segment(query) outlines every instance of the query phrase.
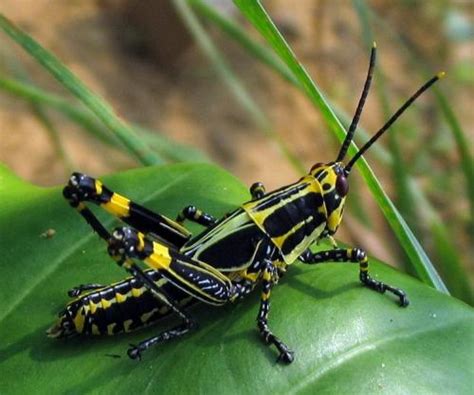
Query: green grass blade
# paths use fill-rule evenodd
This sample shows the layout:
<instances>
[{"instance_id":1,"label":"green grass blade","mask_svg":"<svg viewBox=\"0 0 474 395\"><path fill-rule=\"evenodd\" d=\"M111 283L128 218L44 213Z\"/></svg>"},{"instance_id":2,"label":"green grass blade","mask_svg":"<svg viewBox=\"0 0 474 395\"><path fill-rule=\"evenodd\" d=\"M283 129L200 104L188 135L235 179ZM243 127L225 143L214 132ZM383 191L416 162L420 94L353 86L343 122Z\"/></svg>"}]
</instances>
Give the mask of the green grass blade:
<instances>
[{"instance_id":1,"label":"green grass blade","mask_svg":"<svg viewBox=\"0 0 474 395\"><path fill-rule=\"evenodd\" d=\"M463 273L460 256L449 236L449 232L427 200L414 180L410 179L397 138L396 129L404 129L401 125L395 125L394 129L389 136L389 146L392 156L392 170L394 182L397 193L397 205L405 217L409 219L410 225L414 228L418 235L423 235L422 230L418 223L428 224L429 230L429 238L432 242L434 251L439 263L437 267L440 271L451 293L455 296L471 304L472 298L470 287L466 277ZM365 43L369 46L374 40L371 25L371 17L370 8L364 0L354 0L353 5L359 19ZM376 88L384 115L386 119L392 114L385 87L385 78L380 65L377 71L377 81ZM435 95L439 105L444 101L444 96L437 89ZM419 61L413 60L417 68L421 69ZM442 110L450 112L449 105L444 103L446 108Z\"/></svg>"},{"instance_id":2,"label":"green grass blade","mask_svg":"<svg viewBox=\"0 0 474 395\"><path fill-rule=\"evenodd\" d=\"M435 90L435 94L438 104L441 109L447 123L456 143L458 152L461 160L461 165L465 176L466 184L466 189L470 205L471 217L471 229L474 233L474 163L473 158L469 150L469 145L464 132L455 114L444 95L442 94L440 90Z\"/></svg>"},{"instance_id":3,"label":"green grass blade","mask_svg":"<svg viewBox=\"0 0 474 395\"><path fill-rule=\"evenodd\" d=\"M191 3L196 10L203 16L220 28L258 60L265 64L275 71L285 80L300 88L299 82L289 70L265 47L257 43L247 34L245 30L204 3L200 0L192 0ZM472 158L467 147L465 135L454 113L450 107L444 95L435 87L433 90L439 105L452 132L457 144L466 180L467 190L471 207L471 218L474 222L474 166ZM377 145L371 148L371 154L385 163L392 163L393 161L389 153L381 145ZM344 125L350 125L350 118L346 113L331 104L330 106ZM363 128L359 127L355 140L363 142L368 141L369 135ZM372 10L368 10L371 17ZM408 47L407 54L411 53Z\"/></svg>"},{"instance_id":4,"label":"green grass blade","mask_svg":"<svg viewBox=\"0 0 474 395\"><path fill-rule=\"evenodd\" d=\"M117 116L113 110L102 98L95 94L53 55L27 34L17 27L4 16L0 14L0 26L6 34L18 44L50 73L102 121L114 134L140 163L147 165L162 163L162 160L143 143L138 136L134 133L133 129Z\"/></svg>"},{"instance_id":5,"label":"green grass blade","mask_svg":"<svg viewBox=\"0 0 474 395\"><path fill-rule=\"evenodd\" d=\"M10 94L28 101L29 102L53 108L81 127L89 134L104 143L125 151L124 147L120 141L112 134L107 131L103 126L99 124L97 118L88 111L80 107L57 95L47 92L33 84L7 78L3 78L0 73L0 89ZM132 125L134 130L147 145L155 151L162 161L187 162L193 161L198 162L208 162L209 160L203 153L196 149L189 146L177 143L161 135L155 131L151 131L136 125Z\"/></svg>"},{"instance_id":6,"label":"green grass blade","mask_svg":"<svg viewBox=\"0 0 474 395\"><path fill-rule=\"evenodd\" d=\"M471 285L454 243L452 237L436 211L431 206L416 183L412 180L409 185L411 192L415 199L416 209L420 214L421 219L428 227L432 236L434 249L439 263L438 267L443 276L452 295L472 305L474 304L474 293Z\"/></svg>"},{"instance_id":7,"label":"green grass blade","mask_svg":"<svg viewBox=\"0 0 474 395\"><path fill-rule=\"evenodd\" d=\"M46 111L41 104L32 102L30 102L29 105L32 113L47 133L56 156L61 160L66 174L70 173L74 167L71 159L64 148L61 139L60 134ZM0 71L3 65L10 74L14 75L16 79L30 83L30 78L28 73L8 44L11 42L5 43L3 37L0 37L0 59L5 65L0 64ZM1 77L1 70L0 72L0 79Z\"/></svg>"},{"instance_id":8,"label":"green grass blade","mask_svg":"<svg viewBox=\"0 0 474 395\"><path fill-rule=\"evenodd\" d=\"M249 94L240 80L235 74L217 49L189 6L187 0L174 0L175 8L199 46L202 51L211 61L217 73L226 84L238 103L249 113L259 129L275 142L283 155L297 172L303 173L305 169L300 161L291 151L285 143L273 129L269 121L263 112Z\"/></svg>"},{"instance_id":9,"label":"green grass blade","mask_svg":"<svg viewBox=\"0 0 474 395\"><path fill-rule=\"evenodd\" d=\"M196 148L176 142L165 136L156 132L137 125L133 125L134 130L140 135L141 139L147 143L150 147L172 162L211 162L208 156Z\"/></svg>"},{"instance_id":10,"label":"green grass blade","mask_svg":"<svg viewBox=\"0 0 474 395\"><path fill-rule=\"evenodd\" d=\"M254 26L265 38L296 77L313 103L320 111L330 129L341 141L345 137L345 131L322 95L304 68L297 60L292 51L271 20L259 1L234 0L234 2L241 11ZM447 289L418 241L404 220L383 190L377 179L365 160L360 160L357 164L373 195L395 234L411 261L419 278L426 283L443 292L448 293ZM351 155L355 154L355 146L353 143L350 148Z\"/></svg>"},{"instance_id":11,"label":"green grass blade","mask_svg":"<svg viewBox=\"0 0 474 395\"><path fill-rule=\"evenodd\" d=\"M405 164L398 139L398 131L404 128L402 125L403 120L401 120L391 127L391 131L388 136L388 145L392 160L391 165L392 178L394 186L397 206L412 228L419 234L418 221L418 217L410 190L408 186L409 178L409 174ZM382 69L382 65L379 64L375 71L375 89L384 119L389 119L393 114L387 92L385 74ZM370 17L365 2L361 1L353 0L353 6L356 12L362 32L363 41L368 48L375 40L370 21ZM414 269L408 266L407 269Z\"/></svg>"},{"instance_id":12,"label":"green grass blade","mask_svg":"<svg viewBox=\"0 0 474 395\"><path fill-rule=\"evenodd\" d=\"M258 43L250 37L244 29L229 19L201 0L191 0L190 3L192 6L200 15L213 23L231 38L241 45L248 53L278 73L287 81L298 87L299 82L284 64L269 49Z\"/></svg>"},{"instance_id":13,"label":"green grass blade","mask_svg":"<svg viewBox=\"0 0 474 395\"><path fill-rule=\"evenodd\" d=\"M451 133L456 143L457 149L461 160L461 164L466 182L466 188L469 199L471 215L471 227L474 227L474 161L473 156L470 152L469 148L469 144L466 137L466 133L463 129L456 115L449 104L448 100L438 87L433 87L433 91L436 99ZM429 78L430 74L426 67L419 62L412 49L388 23L375 12L370 8L368 12L373 21L380 24L383 19L384 23L381 26L381 31L385 32L393 36L404 49L403 53L413 66L414 70L417 70L423 78Z\"/></svg>"},{"instance_id":14,"label":"green grass blade","mask_svg":"<svg viewBox=\"0 0 474 395\"><path fill-rule=\"evenodd\" d=\"M30 83L19 81L15 79L6 78L0 75L0 89L18 98L20 98L32 103L42 104L58 111L75 123L89 132L92 136L109 145L118 146L119 142L113 135L105 131L98 123L95 117L89 112L82 109L59 96L45 91Z\"/></svg>"},{"instance_id":15,"label":"green grass blade","mask_svg":"<svg viewBox=\"0 0 474 395\"><path fill-rule=\"evenodd\" d=\"M230 19L223 16L212 8L200 0L191 0L192 6L204 17L218 27L231 38L241 45L253 57L272 69L286 81L290 83L299 89L302 89L299 82L284 64L275 56L273 52L264 46L258 43L243 29ZM391 163L391 157L389 152L381 145L377 145L371 148L371 153L380 160L385 163ZM346 128L351 124L351 117L342 110L333 105L326 99L330 103L329 107L333 109L337 117ZM368 133L360 126L354 139L364 144L370 137Z\"/></svg>"},{"instance_id":16,"label":"green grass blade","mask_svg":"<svg viewBox=\"0 0 474 395\"><path fill-rule=\"evenodd\" d=\"M50 139L50 141L54 149L55 155L62 161L63 165L63 171L67 177L74 169L74 165L71 159L64 148L60 137L60 133L58 129L50 118L45 110L40 106L36 105L32 105L31 110L34 115L46 131Z\"/></svg>"}]
</instances>

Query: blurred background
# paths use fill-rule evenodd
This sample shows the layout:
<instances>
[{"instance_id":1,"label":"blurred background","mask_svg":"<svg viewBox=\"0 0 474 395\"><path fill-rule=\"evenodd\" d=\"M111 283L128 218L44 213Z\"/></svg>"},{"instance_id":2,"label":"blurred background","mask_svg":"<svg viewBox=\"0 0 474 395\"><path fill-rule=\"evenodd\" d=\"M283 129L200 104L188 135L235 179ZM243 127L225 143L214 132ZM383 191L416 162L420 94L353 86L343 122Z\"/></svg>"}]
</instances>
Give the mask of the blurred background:
<instances>
[{"instance_id":1,"label":"blurred background","mask_svg":"<svg viewBox=\"0 0 474 395\"><path fill-rule=\"evenodd\" d=\"M102 0L89 1L33 0L2 0L0 11L60 58L84 83L101 96L129 123L165 164L182 161L213 161L249 184L261 180L269 190L293 182L314 163L334 160L340 146L305 95L298 89L259 36L230 1ZM364 133L373 134L403 102L431 75L444 69L448 76L407 112L388 135L373 148L366 158L454 294L472 303L474 240L473 212L474 190L472 155L474 108L474 25L473 1L357 0L267 0L262 2L297 56L329 100L342 122L349 123L364 83L372 40L378 41L378 65L374 84L362 117L359 142L364 140ZM0 160L21 177L41 186L63 185L72 169L98 176L142 165L109 135L101 124L36 63L4 35L0 33ZM404 256L360 177L351 177L351 192L339 240L366 248L372 255L403 268Z\"/></svg>"}]
</instances>

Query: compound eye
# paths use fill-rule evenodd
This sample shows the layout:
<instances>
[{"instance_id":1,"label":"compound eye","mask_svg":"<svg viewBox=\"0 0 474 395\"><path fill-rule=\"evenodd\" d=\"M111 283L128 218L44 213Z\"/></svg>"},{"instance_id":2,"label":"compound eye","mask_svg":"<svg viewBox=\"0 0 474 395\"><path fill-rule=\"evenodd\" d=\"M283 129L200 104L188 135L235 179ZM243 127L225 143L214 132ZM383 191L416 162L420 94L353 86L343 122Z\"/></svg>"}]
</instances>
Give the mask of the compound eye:
<instances>
[{"instance_id":1,"label":"compound eye","mask_svg":"<svg viewBox=\"0 0 474 395\"><path fill-rule=\"evenodd\" d=\"M315 164L311 167L310 172L311 173L312 173L317 169L324 166L324 164L320 162Z\"/></svg>"},{"instance_id":2,"label":"compound eye","mask_svg":"<svg viewBox=\"0 0 474 395\"><path fill-rule=\"evenodd\" d=\"M349 189L349 185L347 179L343 174L339 174L337 177L336 182L336 186L335 184L336 190L339 196L343 197L347 195Z\"/></svg>"}]
</instances>

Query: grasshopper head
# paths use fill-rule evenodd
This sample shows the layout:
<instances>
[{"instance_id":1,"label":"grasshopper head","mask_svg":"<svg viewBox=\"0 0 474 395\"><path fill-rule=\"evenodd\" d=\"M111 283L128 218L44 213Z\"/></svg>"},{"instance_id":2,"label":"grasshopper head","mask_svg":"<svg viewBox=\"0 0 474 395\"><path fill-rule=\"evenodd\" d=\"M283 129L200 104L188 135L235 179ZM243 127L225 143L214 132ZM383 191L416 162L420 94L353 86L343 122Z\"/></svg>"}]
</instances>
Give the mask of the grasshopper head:
<instances>
[{"instance_id":1,"label":"grasshopper head","mask_svg":"<svg viewBox=\"0 0 474 395\"><path fill-rule=\"evenodd\" d=\"M365 102L367 97L372 79L376 55L376 46L374 42L371 54L369 68L363 90L354 116L338 155L335 161L326 164L320 163L313 166L310 171L310 175L314 177L321 187L323 197L323 201L326 209L326 228L323 232L323 235L333 235L337 230L342 218L345 201L349 188L348 180L352 167L356 162L390 127L407 108L425 91L439 79L444 76L444 72L440 72L429 80L414 93L394 114L379 131L377 131L371 139L344 165L343 161L351 143Z\"/></svg>"},{"instance_id":2,"label":"grasshopper head","mask_svg":"<svg viewBox=\"0 0 474 395\"><path fill-rule=\"evenodd\" d=\"M346 173L342 162L332 162L327 164L319 163L313 166L310 171L310 175L314 177L321 187L323 200L326 210L327 217L326 222L326 232L331 235L336 233L342 218L346 196L349 190L349 186Z\"/></svg>"}]
</instances>

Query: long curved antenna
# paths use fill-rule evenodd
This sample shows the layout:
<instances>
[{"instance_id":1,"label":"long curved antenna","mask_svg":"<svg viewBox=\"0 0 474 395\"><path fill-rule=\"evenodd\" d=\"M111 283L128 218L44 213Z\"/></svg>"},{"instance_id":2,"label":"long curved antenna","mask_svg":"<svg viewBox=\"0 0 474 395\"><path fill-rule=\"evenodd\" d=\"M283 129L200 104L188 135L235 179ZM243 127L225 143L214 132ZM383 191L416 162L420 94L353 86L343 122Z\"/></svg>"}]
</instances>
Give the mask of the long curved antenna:
<instances>
[{"instance_id":1,"label":"long curved antenna","mask_svg":"<svg viewBox=\"0 0 474 395\"><path fill-rule=\"evenodd\" d=\"M369 92L370 86L372 80L373 74L376 58L376 43L374 42L372 47L370 59L369 67L366 79L362 93L360 98L352 121L336 160L336 162L341 162L346 154L355 132L361 115L362 110Z\"/></svg>"},{"instance_id":2,"label":"long curved antenna","mask_svg":"<svg viewBox=\"0 0 474 395\"><path fill-rule=\"evenodd\" d=\"M392 116L382 128L360 149L349 162L345 168L346 175L350 172L352 167L359 158L379 139L402 114L419 96L429 88L437 81L445 76L445 72L440 72L429 80L412 95Z\"/></svg>"}]
</instances>

